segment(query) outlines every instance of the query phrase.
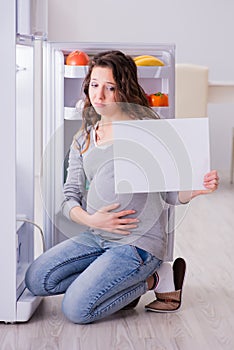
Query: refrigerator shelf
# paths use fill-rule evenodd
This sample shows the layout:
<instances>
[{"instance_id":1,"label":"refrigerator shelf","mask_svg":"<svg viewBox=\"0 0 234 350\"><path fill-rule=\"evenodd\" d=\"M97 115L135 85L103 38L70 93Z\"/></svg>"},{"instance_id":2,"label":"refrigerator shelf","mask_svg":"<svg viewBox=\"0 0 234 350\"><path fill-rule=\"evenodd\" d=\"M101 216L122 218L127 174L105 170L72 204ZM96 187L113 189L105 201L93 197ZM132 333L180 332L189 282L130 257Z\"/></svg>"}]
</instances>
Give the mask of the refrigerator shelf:
<instances>
[{"instance_id":1,"label":"refrigerator shelf","mask_svg":"<svg viewBox=\"0 0 234 350\"><path fill-rule=\"evenodd\" d=\"M82 120L82 111L77 111L77 109L73 107L64 107L64 119L67 120Z\"/></svg>"},{"instance_id":2,"label":"refrigerator shelf","mask_svg":"<svg viewBox=\"0 0 234 350\"><path fill-rule=\"evenodd\" d=\"M161 78L159 79L164 78L168 79L169 74L170 66L139 66L137 67L138 71L138 77L141 78L154 78L152 79Z\"/></svg>"},{"instance_id":3,"label":"refrigerator shelf","mask_svg":"<svg viewBox=\"0 0 234 350\"><path fill-rule=\"evenodd\" d=\"M86 75L88 71L88 66L77 66L65 65L64 73L64 77L67 78L85 78Z\"/></svg>"},{"instance_id":4,"label":"refrigerator shelf","mask_svg":"<svg viewBox=\"0 0 234 350\"><path fill-rule=\"evenodd\" d=\"M82 120L82 110L78 111L77 110L75 107L64 107L64 119L67 120ZM151 107L153 110L159 114L161 118L169 118L170 107Z\"/></svg>"},{"instance_id":5,"label":"refrigerator shelf","mask_svg":"<svg viewBox=\"0 0 234 350\"><path fill-rule=\"evenodd\" d=\"M170 66L139 66L137 67L138 71L138 74L139 78L168 78L168 73L170 69ZM65 65L64 72L64 77L67 78L85 78L86 75L88 71L88 66L73 66Z\"/></svg>"},{"instance_id":6,"label":"refrigerator shelf","mask_svg":"<svg viewBox=\"0 0 234 350\"><path fill-rule=\"evenodd\" d=\"M170 116L171 108L169 107L151 107L155 112L159 114L161 120L162 119L166 119L170 118Z\"/></svg>"},{"instance_id":7,"label":"refrigerator shelf","mask_svg":"<svg viewBox=\"0 0 234 350\"><path fill-rule=\"evenodd\" d=\"M165 106L160 106L162 107L151 107L153 110L157 112L169 110L169 107Z\"/></svg>"}]
</instances>

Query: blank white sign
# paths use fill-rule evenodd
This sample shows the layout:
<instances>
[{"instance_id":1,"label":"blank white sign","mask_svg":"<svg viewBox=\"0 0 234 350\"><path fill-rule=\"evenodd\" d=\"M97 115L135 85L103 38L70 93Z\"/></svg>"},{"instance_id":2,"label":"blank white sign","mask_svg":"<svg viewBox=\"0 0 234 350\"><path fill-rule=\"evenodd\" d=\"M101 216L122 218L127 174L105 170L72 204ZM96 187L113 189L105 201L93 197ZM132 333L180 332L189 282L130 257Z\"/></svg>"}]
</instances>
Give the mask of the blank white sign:
<instances>
[{"instance_id":1,"label":"blank white sign","mask_svg":"<svg viewBox=\"0 0 234 350\"><path fill-rule=\"evenodd\" d=\"M208 118L186 118L184 119L140 120L113 122L114 148L115 186L116 193L160 192L164 191L195 190L204 189L203 182L204 175L210 170L209 129Z\"/></svg>"}]
</instances>

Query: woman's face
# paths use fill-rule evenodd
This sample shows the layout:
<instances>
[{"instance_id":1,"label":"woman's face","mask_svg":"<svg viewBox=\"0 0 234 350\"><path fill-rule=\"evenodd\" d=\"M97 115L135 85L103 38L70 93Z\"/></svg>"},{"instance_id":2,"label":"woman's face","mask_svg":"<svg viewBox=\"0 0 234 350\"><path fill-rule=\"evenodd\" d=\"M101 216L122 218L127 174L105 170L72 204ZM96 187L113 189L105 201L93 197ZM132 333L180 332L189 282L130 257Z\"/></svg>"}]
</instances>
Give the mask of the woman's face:
<instances>
[{"instance_id":1,"label":"woman's face","mask_svg":"<svg viewBox=\"0 0 234 350\"><path fill-rule=\"evenodd\" d=\"M107 67L94 67L91 74L89 88L89 95L90 101L97 113L104 117L108 117L109 118L114 119L116 114L120 111L116 100L116 83L113 77L113 74L111 69Z\"/></svg>"}]
</instances>

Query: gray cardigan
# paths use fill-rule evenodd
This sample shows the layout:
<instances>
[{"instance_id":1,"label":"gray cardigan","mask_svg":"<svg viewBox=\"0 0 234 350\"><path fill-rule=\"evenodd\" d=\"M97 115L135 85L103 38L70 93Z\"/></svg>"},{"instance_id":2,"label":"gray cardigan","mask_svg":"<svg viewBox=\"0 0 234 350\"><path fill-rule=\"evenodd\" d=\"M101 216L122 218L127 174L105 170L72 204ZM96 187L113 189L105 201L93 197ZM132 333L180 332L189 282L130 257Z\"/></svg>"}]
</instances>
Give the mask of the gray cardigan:
<instances>
[{"instance_id":1,"label":"gray cardigan","mask_svg":"<svg viewBox=\"0 0 234 350\"><path fill-rule=\"evenodd\" d=\"M175 205L180 204L177 192L161 193L146 193L116 194L114 190L114 172L113 149L112 145L101 147L96 145L95 136L95 128L90 128L90 144L88 150L81 154L81 150L85 148L85 137L82 131L77 134L70 149L68 172L66 182L64 186L64 200L62 204L62 211L65 216L70 219L69 211L76 206L82 206L88 213L92 214L102 207L114 203L120 203L120 207L115 210L118 211L125 209L133 209L137 212L131 217L137 217L140 221L137 228L131 230L131 235L125 235L117 234L97 229L91 229L94 234L100 235L105 239L109 241L117 241L121 244L131 244L147 251L151 253L159 259L163 259L166 251L167 241L168 210L169 205Z\"/></svg>"}]
</instances>

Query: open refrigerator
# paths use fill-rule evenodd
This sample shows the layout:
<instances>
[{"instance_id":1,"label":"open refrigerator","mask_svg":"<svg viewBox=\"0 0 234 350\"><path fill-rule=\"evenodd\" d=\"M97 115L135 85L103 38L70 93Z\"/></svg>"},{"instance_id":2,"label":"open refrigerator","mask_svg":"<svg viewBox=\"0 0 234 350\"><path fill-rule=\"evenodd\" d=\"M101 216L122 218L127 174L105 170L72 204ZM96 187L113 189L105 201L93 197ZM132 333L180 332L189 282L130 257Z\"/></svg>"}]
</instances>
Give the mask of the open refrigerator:
<instances>
[{"instance_id":1,"label":"open refrigerator","mask_svg":"<svg viewBox=\"0 0 234 350\"><path fill-rule=\"evenodd\" d=\"M43 69L44 73L43 88L43 146L42 169L42 188L44 207L44 228L46 244L47 249L63 240L75 236L85 228L70 221L61 214L61 204L63 200L63 185L66 177L67 161L67 157L73 137L81 126L82 120L82 112L80 108L76 108L77 102L83 99L82 84L88 70L88 66L71 66L65 64L67 55L74 50L78 50L86 52L91 57L97 53L109 50L119 50L133 57L141 55L152 55L157 57L164 62L164 66L138 66L138 75L139 81L145 92L149 94L160 92L168 94L169 102L169 106L163 107L152 107L159 114L161 118L174 118L175 112L175 46L171 44L116 43L97 43L79 42L67 43L47 41L43 43ZM173 254L173 241L174 237L173 224L173 210L167 207L168 217L168 248L165 260L172 260Z\"/></svg>"},{"instance_id":2,"label":"open refrigerator","mask_svg":"<svg viewBox=\"0 0 234 350\"><path fill-rule=\"evenodd\" d=\"M43 226L45 249L48 249L63 240L78 234L84 227L73 223L62 216L60 207L63 199L63 185L66 177L67 157L73 137L82 124L81 111L76 108L77 101L83 98L82 89L83 80L87 72L87 66L66 66L65 60L68 53L77 49L85 52L90 56L102 51L116 49L132 56L145 55L154 55L165 62L165 66L147 67L138 67L139 80L146 93L165 92L169 97L169 106L155 108L162 118L174 118L175 108L175 48L173 44L116 43L54 42L47 41L46 14L47 0L22 1L10 0L4 4L4 11L12 18L5 40L5 46L9 48L9 57L5 57L6 66L0 86L8 95L6 102L8 119L7 128L3 118L1 122L1 139L4 145L8 145L7 154L5 148L1 147L1 162L7 170L1 172L1 183L5 183L1 212L4 217L4 232L0 239L0 258L2 269L3 285L0 292L0 321L9 322L23 322L28 321L40 303L41 298L33 296L26 288L24 280L25 272L34 258L34 227L35 221L34 210L35 172L35 146L41 139L40 162L41 193L43 206ZM174 243L173 218L173 210L168 208L168 249L165 260L172 260ZM12 66L17 68L12 71Z\"/></svg>"}]
</instances>

